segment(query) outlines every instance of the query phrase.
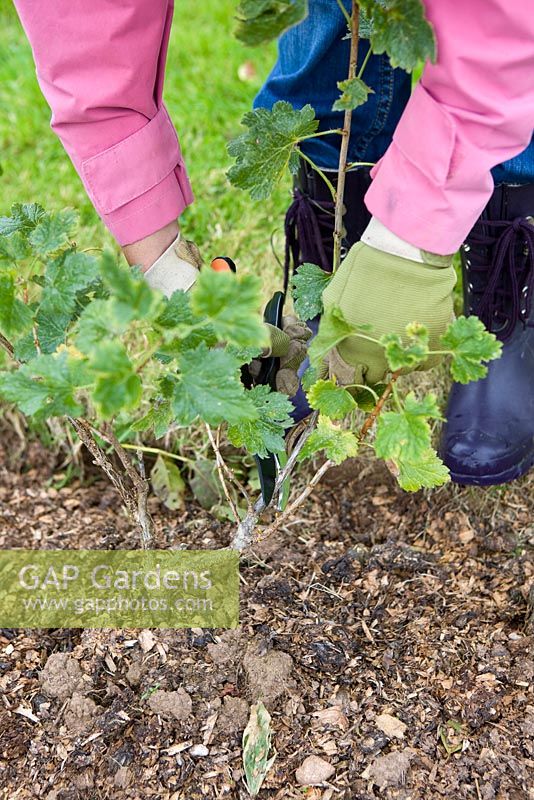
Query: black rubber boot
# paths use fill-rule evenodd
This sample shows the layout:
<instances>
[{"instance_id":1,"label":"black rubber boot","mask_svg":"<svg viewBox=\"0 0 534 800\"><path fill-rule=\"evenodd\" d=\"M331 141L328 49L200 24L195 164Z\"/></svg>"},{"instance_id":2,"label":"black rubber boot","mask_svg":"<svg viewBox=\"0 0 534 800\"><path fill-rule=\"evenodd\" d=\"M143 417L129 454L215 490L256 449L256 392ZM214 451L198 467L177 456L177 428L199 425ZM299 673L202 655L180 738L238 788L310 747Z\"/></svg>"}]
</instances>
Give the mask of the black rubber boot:
<instances>
[{"instance_id":1,"label":"black rubber boot","mask_svg":"<svg viewBox=\"0 0 534 800\"><path fill-rule=\"evenodd\" d=\"M465 315L477 315L503 343L502 357L488 365L488 376L482 380L465 385L454 384L451 391L441 443L440 454L450 470L452 479L461 484L488 485L506 483L525 474L534 463L534 219L534 184L513 186L503 184L496 187L488 204L462 247Z\"/></svg>"}]
</instances>

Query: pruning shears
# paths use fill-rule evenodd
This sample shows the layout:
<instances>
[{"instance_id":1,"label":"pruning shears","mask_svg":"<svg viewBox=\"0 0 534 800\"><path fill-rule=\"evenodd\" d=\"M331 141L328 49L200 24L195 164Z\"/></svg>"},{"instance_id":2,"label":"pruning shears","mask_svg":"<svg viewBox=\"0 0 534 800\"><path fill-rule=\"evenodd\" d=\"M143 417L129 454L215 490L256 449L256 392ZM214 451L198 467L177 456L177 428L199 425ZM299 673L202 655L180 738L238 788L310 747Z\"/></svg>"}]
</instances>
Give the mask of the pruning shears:
<instances>
[{"instance_id":1,"label":"pruning shears","mask_svg":"<svg viewBox=\"0 0 534 800\"><path fill-rule=\"evenodd\" d=\"M255 456L263 499L266 505L271 502L279 473L287 461L286 451L278 453L270 453L265 457ZM253 379L246 365L242 368L242 381L246 388L250 388L254 385L268 385L272 390L276 390L276 377L280 364L279 358L272 356L261 359L261 368L258 376ZM282 330L283 310L285 299L285 293L277 290L266 305L263 316L265 322ZM211 268L217 271L229 271L236 272L236 266L232 259L225 257L217 257L211 263ZM279 499L279 510L283 509L287 503L288 489L288 481L286 480L280 492Z\"/></svg>"}]
</instances>

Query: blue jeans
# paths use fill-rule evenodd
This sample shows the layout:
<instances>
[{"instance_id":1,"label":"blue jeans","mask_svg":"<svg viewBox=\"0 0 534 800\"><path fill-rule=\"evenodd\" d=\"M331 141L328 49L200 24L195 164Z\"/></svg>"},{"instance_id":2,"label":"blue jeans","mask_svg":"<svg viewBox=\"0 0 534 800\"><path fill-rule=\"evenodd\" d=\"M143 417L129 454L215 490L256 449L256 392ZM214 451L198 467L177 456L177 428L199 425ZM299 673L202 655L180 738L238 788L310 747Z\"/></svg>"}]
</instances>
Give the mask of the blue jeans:
<instances>
[{"instance_id":1,"label":"blue jeans","mask_svg":"<svg viewBox=\"0 0 534 800\"><path fill-rule=\"evenodd\" d=\"M350 43L346 36L347 26L342 12L333 0L310 0L308 18L285 33L279 41L277 62L255 100L254 106L270 108L276 101L287 100L297 109L309 102L315 110L322 131L343 127L343 113L332 111L332 105L339 96L337 82L347 78ZM376 162L384 153L391 141L393 133L411 92L411 76L402 70L393 69L386 55L372 55L366 65L363 77L373 91L366 104L354 110L349 149L349 162L363 161ZM494 182L518 184L534 182L534 136L528 148L513 159L493 168ZM305 141L301 148L322 168L337 169L340 138L338 134ZM369 49L368 40L360 38L358 61L360 67ZM349 11L351 0L343 0Z\"/></svg>"}]
</instances>

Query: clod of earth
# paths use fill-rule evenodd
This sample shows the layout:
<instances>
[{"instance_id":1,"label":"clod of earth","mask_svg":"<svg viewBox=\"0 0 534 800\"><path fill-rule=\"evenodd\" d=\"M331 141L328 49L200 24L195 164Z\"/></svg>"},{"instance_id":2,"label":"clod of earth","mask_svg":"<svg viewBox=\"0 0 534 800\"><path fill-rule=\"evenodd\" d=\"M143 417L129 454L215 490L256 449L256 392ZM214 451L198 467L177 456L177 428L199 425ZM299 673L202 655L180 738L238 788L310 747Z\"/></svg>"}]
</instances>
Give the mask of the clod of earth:
<instances>
[{"instance_id":1,"label":"clod of earth","mask_svg":"<svg viewBox=\"0 0 534 800\"><path fill-rule=\"evenodd\" d=\"M71 697L75 692L83 694L89 690L88 679L84 676L77 660L67 653L54 653L48 659L40 675L40 679L43 692L48 696L63 701Z\"/></svg>"},{"instance_id":2,"label":"clod of earth","mask_svg":"<svg viewBox=\"0 0 534 800\"><path fill-rule=\"evenodd\" d=\"M180 688L176 691L157 690L148 698L148 704L151 710L165 719L183 721L192 713L192 702L188 693L184 689Z\"/></svg>"},{"instance_id":3,"label":"clod of earth","mask_svg":"<svg viewBox=\"0 0 534 800\"><path fill-rule=\"evenodd\" d=\"M249 713L249 707L247 703L244 699L239 697L225 696L223 699L222 707L217 720L217 730L226 735L232 735L243 731L247 724Z\"/></svg>"},{"instance_id":4,"label":"clod of earth","mask_svg":"<svg viewBox=\"0 0 534 800\"><path fill-rule=\"evenodd\" d=\"M399 787L404 785L413 755L409 748L402 751L394 751L375 759L366 769L362 774L362 777L369 780L381 789L388 787Z\"/></svg>"},{"instance_id":5,"label":"clod of earth","mask_svg":"<svg viewBox=\"0 0 534 800\"><path fill-rule=\"evenodd\" d=\"M243 664L252 701L262 700L267 709L271 709L276 699L283 695L295 685L291 677L293 666L293 660L289 654L271 649L264 655L258 655L256 643L248 646L243 660Z\"/></svg>"},{"instance_id":6,"label":"clod of earth","mask_svg":"<svg viewBox=\"0 0 534 800\"><path fill-rule=\"evenodd\" d=\"M65 711L64 719L65 724L70 735L76 735L89 733L99 712L99 709L93 700L77 692L76 691L68 701Z\"/></svg>"}]
</instances>

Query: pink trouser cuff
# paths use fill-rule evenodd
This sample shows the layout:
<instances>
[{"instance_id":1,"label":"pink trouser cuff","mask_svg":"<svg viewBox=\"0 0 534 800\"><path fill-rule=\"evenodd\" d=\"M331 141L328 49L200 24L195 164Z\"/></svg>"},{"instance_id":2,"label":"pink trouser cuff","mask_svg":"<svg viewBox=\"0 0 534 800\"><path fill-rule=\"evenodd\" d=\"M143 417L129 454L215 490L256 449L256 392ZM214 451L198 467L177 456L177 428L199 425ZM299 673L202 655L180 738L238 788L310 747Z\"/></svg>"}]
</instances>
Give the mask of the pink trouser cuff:
<instances>
[{"instance_id":1,"label":"pink trouser cuff","mask_svg":"<svg viewBox=\"0 0 534 800\"><path fill-rule=\"evenodd\" d=\"M81 163L80 173L89 196L102 219L122 247L139 240L161 228L180 215L184 208L192 202L193 196L182 158L176 132L165 107L163 105L155 116L141 128L123 140Z\"/></svg>"},{"instance_id":2,"label":"pink trouser cuff","mask_svg":"<svg viewBox=\"0 0 534 800\"><path fill-rule=\"evenodd\" d=\"M409 100L387 151L372 172L373 182L365 197L366 206L380 222L402 239L420 248L443 255L455 252L469 232L490 197L493 187L491 169L521 152L530 142L534 125L534 15L525 14L523 4L506 0L471 0L461 3L456 0L424 0L426 13L436 33L438 58L435 64L427 63L420 81Z\"/></svg>"},{"instance_id":3,"label":"pink trouser cuff","mask_svg":"<svg viewBox=\"0 0 534 800\"><path fill-rule=\"evenodd\" d=\"M456 252L485 205L493 186L490 172L480 168L477 153L468 141L462 139L459 127L444 105L437 103L420 83L415 89L393 136L393 141L385 155L372 170L373 181L365 197L366 205L373 215L395 234L419 248L444 255ZM432 132L428 137L424 131Z\"/></svg>"}]
</instances>

